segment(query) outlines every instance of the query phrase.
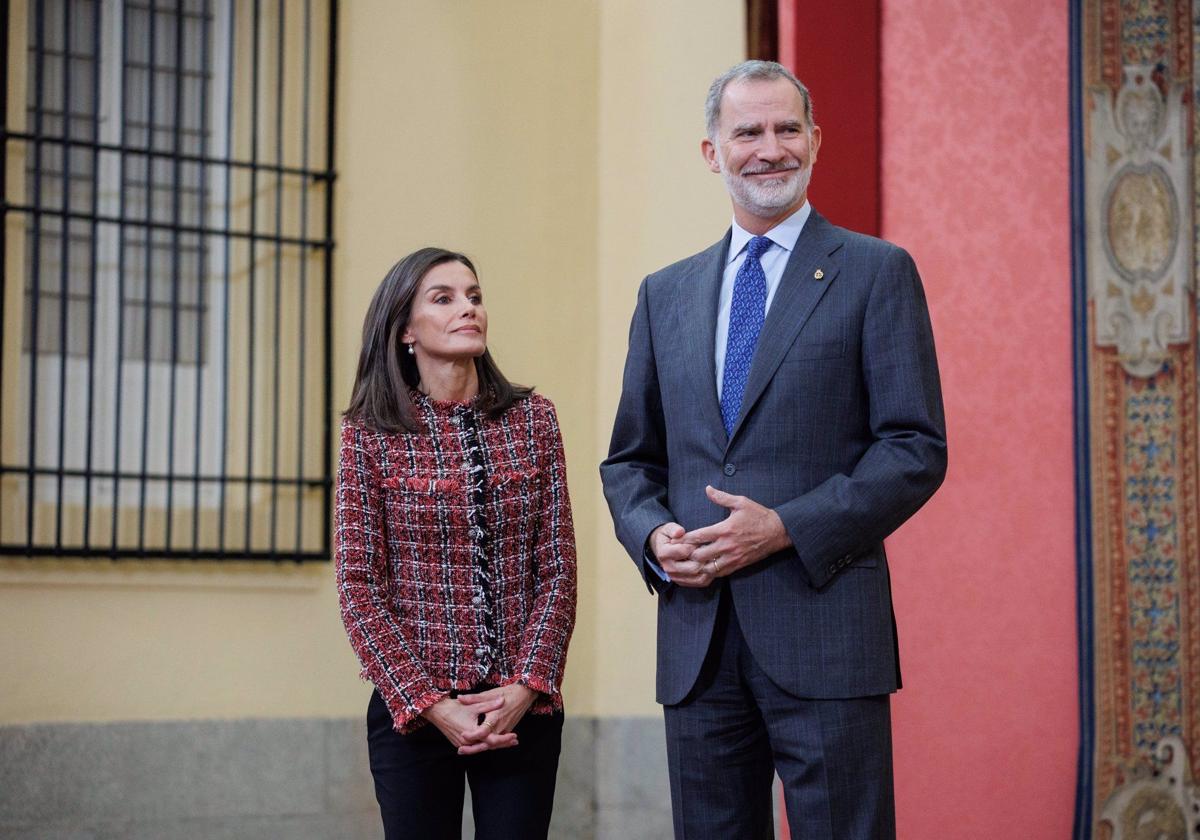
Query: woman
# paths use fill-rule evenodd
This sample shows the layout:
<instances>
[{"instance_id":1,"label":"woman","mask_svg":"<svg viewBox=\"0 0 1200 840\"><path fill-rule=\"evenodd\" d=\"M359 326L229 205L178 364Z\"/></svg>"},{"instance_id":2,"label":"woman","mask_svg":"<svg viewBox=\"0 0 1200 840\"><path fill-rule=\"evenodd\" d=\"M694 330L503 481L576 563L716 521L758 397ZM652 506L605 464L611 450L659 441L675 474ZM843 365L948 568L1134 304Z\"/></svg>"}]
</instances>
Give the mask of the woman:
<instances>
[{"instance_id":1,"label":"woman","mask_svg":"<svg viewBox=\"0 0 1200 840\"><path fill-rule=\"evenodd\" d=\"M425 247L399 261L384 278L368 309L353 395L342 426L336 517L336 566L342 618L365 677L376 686L366 713L371 766L387 839L460 837L464 778L471 784L477 838L535 838L547 835L561 741L563 668L576 610L575 547L560 433L551 401L505 379L487 351L487 316L474 266L466 255Z\"/></svg>"}]
</instances>

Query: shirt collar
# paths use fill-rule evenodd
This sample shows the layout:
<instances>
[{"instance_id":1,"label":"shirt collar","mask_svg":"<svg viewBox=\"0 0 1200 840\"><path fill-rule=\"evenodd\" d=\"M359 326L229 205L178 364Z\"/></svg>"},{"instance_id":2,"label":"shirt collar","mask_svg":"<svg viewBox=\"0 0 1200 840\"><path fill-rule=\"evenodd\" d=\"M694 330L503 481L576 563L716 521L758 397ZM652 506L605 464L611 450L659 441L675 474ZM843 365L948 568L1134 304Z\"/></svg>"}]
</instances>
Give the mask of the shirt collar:
<instances>
[{"instance_id":1,"label":"shirt collar","mask_svg":"<svg viewBox=\"0 0 1200 840\"><path fill-rule=\"evenodd\" d=\"M765 234L774 243L791 253L811 213L811 204L806 200L801 207ZM736 220L732 222L731 241L727 258L727 264L737 257L754 236L739 225Z\"/></svg>"}]
</instances>

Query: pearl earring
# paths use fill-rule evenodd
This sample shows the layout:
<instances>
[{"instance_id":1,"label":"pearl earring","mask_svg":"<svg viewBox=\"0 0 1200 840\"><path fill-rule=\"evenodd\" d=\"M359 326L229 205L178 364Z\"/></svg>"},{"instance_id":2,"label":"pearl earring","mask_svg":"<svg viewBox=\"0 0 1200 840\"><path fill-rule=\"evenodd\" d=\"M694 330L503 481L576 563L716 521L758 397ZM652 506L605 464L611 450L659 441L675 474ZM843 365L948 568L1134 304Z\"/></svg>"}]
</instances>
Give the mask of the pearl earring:
<instances>
[{"instance_id":1,"label":"pearl earring","mask_svg":"<svg viewBox=\"0 0 1200 840\"><path fill-rule=\"evenodd\" d=\"M407 345L407 351L409 355L415 355L414 345L411 343Z\"/></svg>"}]
</instances>

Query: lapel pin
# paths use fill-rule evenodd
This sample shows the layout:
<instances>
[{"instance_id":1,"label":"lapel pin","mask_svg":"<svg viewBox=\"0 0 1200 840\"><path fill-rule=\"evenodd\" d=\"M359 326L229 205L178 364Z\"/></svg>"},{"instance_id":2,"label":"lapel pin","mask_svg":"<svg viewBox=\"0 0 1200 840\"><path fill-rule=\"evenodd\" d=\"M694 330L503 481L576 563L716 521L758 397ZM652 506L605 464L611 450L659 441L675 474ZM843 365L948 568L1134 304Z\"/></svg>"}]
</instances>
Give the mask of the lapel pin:
<instances>
[{"instance_id":1,"label":"lapel pin","mask_svg":"<svg viewBox=\"0 0 1200 840\"><path fill-rule=\"evenodd\" d=\"M813 276L815 280L822 280L824 276L824 273L822 269L819 268L815 271Z\"/></svg>"}]
</instances>

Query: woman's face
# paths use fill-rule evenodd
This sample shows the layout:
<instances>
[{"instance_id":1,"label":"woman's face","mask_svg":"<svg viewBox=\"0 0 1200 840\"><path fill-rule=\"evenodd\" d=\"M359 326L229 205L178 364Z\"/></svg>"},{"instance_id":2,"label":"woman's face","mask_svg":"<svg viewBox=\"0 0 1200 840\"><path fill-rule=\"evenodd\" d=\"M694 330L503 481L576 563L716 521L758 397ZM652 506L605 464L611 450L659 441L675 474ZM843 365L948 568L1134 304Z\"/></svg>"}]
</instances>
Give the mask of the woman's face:
<instances>
[{"instance_id":1,"label":"woman's face","mask_svg":"<svg viewBox=\"0 0 1200 840\"><path fill-rule=\"evenodd\" d=\"M422 279L412 305L408 325L402 337L404 343L412 345L418 361L425 360L453 361L481 356L487 348L487 317L478 280L468 267L456 260L433 266Z\"/></svg>"}]
</instances>

